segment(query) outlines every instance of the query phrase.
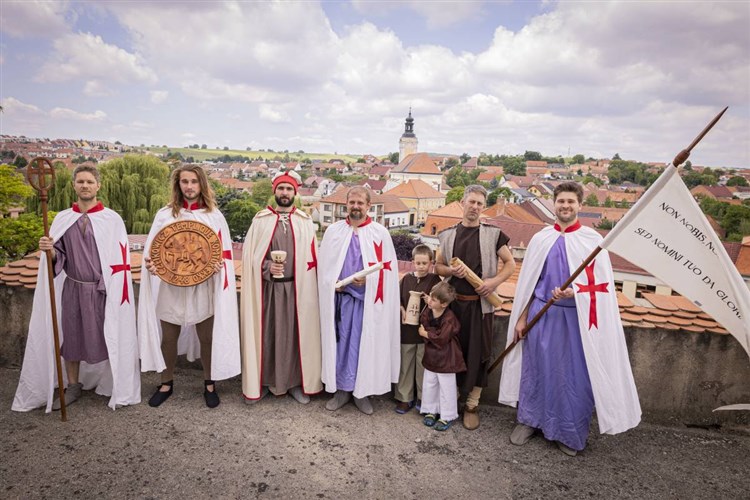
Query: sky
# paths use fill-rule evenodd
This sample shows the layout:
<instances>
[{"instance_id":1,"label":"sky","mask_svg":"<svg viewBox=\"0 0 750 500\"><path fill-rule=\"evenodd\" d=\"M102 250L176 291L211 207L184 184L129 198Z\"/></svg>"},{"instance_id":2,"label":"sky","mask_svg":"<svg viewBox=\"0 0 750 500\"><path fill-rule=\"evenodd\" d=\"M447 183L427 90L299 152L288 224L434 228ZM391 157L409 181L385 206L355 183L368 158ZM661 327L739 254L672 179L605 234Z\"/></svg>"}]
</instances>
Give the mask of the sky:
<instances>
[{"instance_id":1,"label":"sky","mask_svg":"<svg viewBox=\"0 0 750 500\"><path fill-rule=\"evenodd\" d=\"M690 155L693 165L750 168L750 1L713 2L693 1L323 1L112 1L100 2L0 0L0 134L34 137L107 140L133 144L267 149L326 153L383 155L395 151L411 108L420 151L457 154L523 154L527 149L551 156L620 157L644 162L672 160L723 107L729 111Z\"/></svg>"}]
</instances>

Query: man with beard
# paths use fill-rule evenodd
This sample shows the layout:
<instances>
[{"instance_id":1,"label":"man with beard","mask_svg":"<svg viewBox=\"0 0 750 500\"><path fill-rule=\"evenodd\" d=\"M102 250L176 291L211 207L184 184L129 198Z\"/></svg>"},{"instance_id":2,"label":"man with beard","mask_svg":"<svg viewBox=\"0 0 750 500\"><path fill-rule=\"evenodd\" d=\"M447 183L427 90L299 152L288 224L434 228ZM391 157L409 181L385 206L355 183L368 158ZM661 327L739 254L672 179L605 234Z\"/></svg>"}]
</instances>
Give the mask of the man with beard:
<instances>
[{"instance_id":1,"label":"man with beard","mask_svg":"<svg viewBox=\"0 0 750 500\"><path fill-rule=\"evenodd\" d=\"M478 405L482 390L488 383L488 366L492 352L494 307L485 297L491 293L515 271L515 263L508 247L509 238L497 227L480 223L480 215L486 204L487 192L481 185L466 186L462 200L463 216L462 222L441 232L439 236L439 253L436 262L436 271L455 287L456 299L449 305L462 324L459 339L467 370L456 376L461 396L466 398L464 409L463 424L466 429L473 430L479 427ZM483 284L476 289L465 279L468 267L483 280ZM452 257L458 257L464 263L456 265L451 264Z\"/></svg>"},{"instance_id":2,"label":"man with beard","mask_svg":"<svg viewBox=\"0 0 750 500\"><path fill-rule=\"evenodd\" d=\"M613 276L607 251L602 251L577 279L574 288L559 289L602 240L597 232L581 225L577 218L583 198L583 189L576 182L565 182L554 189L556 223L534 235L528 246L516 291L514 305L509 323L507 342L519 339L528 322L553 298L554 303L504 361L501 379L499 402L513 406L518 405L517 425L510 437L512 443L519 446L525 444L539 428L547 439L555 441L562 452L571 456L584 449L594 406L597 412L601 433L616 434L636 426L640 420L641 411L629 361L614 288Z\"/></svg>"},{"instance_id":3,"label":"man with beard","mask_svg":"<svg viewBox=\"0 0 750 500\"><path fill-rule=\"evenodd\" d=\"M145 257L142 267L138 317L138 325L142 371L161 371L161 384L149 400L149 406L158 407L173 394L173 375L178 354L186 354L190 360L200 357L204 375L204 398L207 407L214 408L221 404L214 381L235 377L240 371L239 340L239 326L235 279L230 232L225 219L217 207L214 195L205 172L200 165L182 165L172 172L172 199L170 204L158 211L145 244L144 255L148 255L155 236L167 225L177 221L198 221L210 227L220 238L223 262L213 268L214 274L207 280L195 286L177 286L164 282L153 274L156 270L149 257ZM179 257L186 252L184 248L175 254Z\"/></svg>"},{"instance_id":4,"label":"man with beard","mask_svg":"<svg viewBox=\"0 0 750 500\"><path fill-rule=\"evenodd\" d=\"M322 391L318 294L317 285L316 230L309 215L294 207L294 200L301 178L293 171L276 175L272 182L277 208L269 206L256 214L246 236L243 253L241 304L242 390L246 403L255 403L270 392L277 396L288 393L300 404L310 403L309 395ZM273 251L286 251L285 261L276 263L272 260Z\"/></svg>"},{"instance_id":5,"label":"man with beard","mask_svg":"<svg viewBox=\"0 0 750 500\"><path fill-rule=\"evenodd\" d=\"M46 404L46 410L60 410L60 399L52 400L56 381L51 308L45 251L51 251L55 281L55 291L62 346L61 355L64 360L68 384L65 393L66 406L73 403L81 396L82 389L96 388L96 393L111 396L108 406L112 408L139 403L141 399L135 315L131 282L127 232L121 217L96 199L100 188L99 173L94 166L78 166L73 173L73 187L78 198L71 208L58 213L50 228L50 237L40 237L39 246L42 250L24 360L18 387L12 407L16 411L28 411Z\"/></svg>"},{"instance_id":6,"label":"man with beard","mask_svg":"<svg viewBox=\"0 0 750 500\"><path fill-rule=\"evenodd\" d=\"M366 215L372 203L368 189L357 186L350 189L347 194L348 218L328 227L321 243L319 266L319 287L323 365L322 376L327 391L336 394L325 406L330 411L336 411L349 401L353 393L355 405L365 414L372 414L373 408L368 396L390 392L392 383L398 382L400 363L400 313L397 257L388 230ZM336 289L336 282L378 263L382 263L382 269L357 279L351 284Z\"/></svg>"}]
</instances>

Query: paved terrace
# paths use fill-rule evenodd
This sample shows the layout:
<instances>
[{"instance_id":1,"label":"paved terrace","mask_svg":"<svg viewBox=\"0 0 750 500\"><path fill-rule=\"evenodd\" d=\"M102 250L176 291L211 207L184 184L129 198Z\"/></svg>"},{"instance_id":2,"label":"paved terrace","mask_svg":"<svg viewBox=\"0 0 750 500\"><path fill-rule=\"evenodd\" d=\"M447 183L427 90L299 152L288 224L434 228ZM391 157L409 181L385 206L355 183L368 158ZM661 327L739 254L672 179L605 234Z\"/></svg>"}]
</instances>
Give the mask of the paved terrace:
<instances>
[{"instance_id":1,"label":"paved terrace","mask_svg":"<svg viewBox=\"0 0 750 500\"><path fill-rule=\"evenodd\" d=\"M145 402L158 382L155 373L142 376L144 403L112 411L106 407L106 398L85 391L82 399L69 407L67 424L61 422L58 413L16 413L9 410L20 371L4 368L0 370L0 496L5 499L56 498L466 498L694 498L719 499L747 498L750 484L747 468L750 451L750 432L745 428L662 427L647 423L618 436L599 435L594 421L586 450L573 458L563 455L554 444L537 437L523 447L515 447L507 441L514 424L514 410L503 407L482 407L482 427L470 433L457 424L443 434L424 427L414 411L401 417L393 412L393 402L386 396L375 398L373 416L362 415L351 403L336 413L325 410L326 395L314 397L307 407L286 398L268 397L252 407L240 400L240 378L218 383L222 404L213 411L203 406L201 371L184 367L176 372L174 395L159 409L150 408Z\"/></svg>"}]
</instances>

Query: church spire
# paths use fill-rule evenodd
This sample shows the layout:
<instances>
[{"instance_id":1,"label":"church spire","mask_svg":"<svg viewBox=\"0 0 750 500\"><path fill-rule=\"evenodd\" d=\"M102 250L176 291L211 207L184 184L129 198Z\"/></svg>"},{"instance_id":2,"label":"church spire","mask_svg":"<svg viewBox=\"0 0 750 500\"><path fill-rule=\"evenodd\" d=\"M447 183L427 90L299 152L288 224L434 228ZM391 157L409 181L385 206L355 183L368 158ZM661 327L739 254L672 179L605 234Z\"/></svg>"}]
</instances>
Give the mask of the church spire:
<instances>
[{"instance_id":1,"label":"church spire","mask_svg":"<svg viewBox=\"0 0 750 500\"><path fill-rule=\"evenodd\" d=\"M410 107L408 116L405 121L405 129L404 133L401 137L415 137L414 130L413 131L414 123L414 119L412 118L411 111L411 107Z\"/></svg>"}]
</instances>

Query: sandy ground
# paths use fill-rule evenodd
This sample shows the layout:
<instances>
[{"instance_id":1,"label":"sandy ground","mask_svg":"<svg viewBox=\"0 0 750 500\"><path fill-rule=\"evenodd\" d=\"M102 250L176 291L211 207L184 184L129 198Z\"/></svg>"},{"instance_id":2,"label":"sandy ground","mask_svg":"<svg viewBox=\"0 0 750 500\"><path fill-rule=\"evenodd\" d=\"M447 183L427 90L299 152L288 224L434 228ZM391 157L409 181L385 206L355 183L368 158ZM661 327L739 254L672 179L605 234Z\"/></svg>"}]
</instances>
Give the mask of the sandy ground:
<instances>
[{"instance_id":1,"label":"sandy ground","mask_svg":"<svg viewBox=\"0 0 750 500\"><path fill-rule=\"evenodd\" d=\"M374 398L375 414L364 416L351 403L335 413L325 410L326 395L315 396L306 407L287 397L269 397L250 407L241 401L239 378L218 383L222 404L212 411L204 406L200 371L180 368L175 377L175 394L157 410L145 404L158 381L156 374L143 375L143 404L112 411L106 407L106 399L89 392L68 409L68 423L60 422L59 413L46 414L41 410L21 414L9 410L19 375L18 370L0 369L0 498L384 498L587 498L749 498L750 431L667 427L645 424L618 436L599 435L594 421L586 450L573 458L563 455L554 444L537 437L521 448L511 445L507 439L514 425L514 410L504 407L481 407L482 427L469 433L460 424L443 433L424 427L415 411L402 416L395 413L389 396Z\"/></svg>"}]
</instances>

